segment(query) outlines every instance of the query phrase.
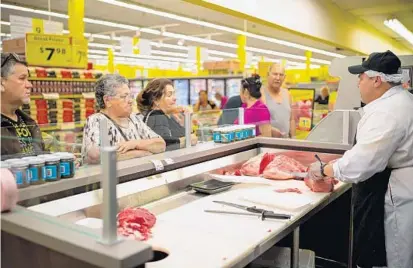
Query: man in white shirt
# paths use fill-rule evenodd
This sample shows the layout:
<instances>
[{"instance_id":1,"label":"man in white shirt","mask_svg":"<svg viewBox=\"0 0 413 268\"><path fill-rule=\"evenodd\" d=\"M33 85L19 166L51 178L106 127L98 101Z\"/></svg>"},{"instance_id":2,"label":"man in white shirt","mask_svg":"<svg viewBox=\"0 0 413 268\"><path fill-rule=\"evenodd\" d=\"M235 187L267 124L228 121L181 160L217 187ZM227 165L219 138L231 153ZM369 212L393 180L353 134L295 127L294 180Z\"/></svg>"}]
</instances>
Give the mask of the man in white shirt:
<instances>
[{"instance_id":1,"label":"man in white shirt","mask_svg":"<svg viewBox=\"0 0 413 268\"><path fill-rule=\"evenodd\" d=\"M344 182L353 183L354 225L354 263L361 267L413 268L413 95L402 88L401 84L403 77L400 70L401 62L390 50L383 53L373 53L361 65L349 67L349 72L359 76L359 87L362 101L367 105L361 109L364 113L358 125L356 143L352 149L348 151L334 164L313 163L310 167L309 178L319 180L325 177L334 177Z\"/></svg>"}]
</instances>

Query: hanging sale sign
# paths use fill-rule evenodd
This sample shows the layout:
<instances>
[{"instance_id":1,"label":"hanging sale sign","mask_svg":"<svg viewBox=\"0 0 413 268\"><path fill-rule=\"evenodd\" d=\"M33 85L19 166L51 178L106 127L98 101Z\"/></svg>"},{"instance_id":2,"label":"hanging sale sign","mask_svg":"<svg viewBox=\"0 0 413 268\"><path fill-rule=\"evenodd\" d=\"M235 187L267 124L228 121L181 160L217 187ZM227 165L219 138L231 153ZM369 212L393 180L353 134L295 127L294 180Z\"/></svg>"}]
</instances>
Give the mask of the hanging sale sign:
<instances>
[{"instance_id":1,"label":"hanging sale sign","mask_svg":"<svg viewBox=\"0 0 413 268\"><path fill-rule=\"evenodd\" d=\"M296 125L296 139L305 139L310 132L312 128L313 122L313 117L314 101L315 89L290 88L289 91L291 95L292 99L292 115L294 116Z\"/></svg>"},{"instance_id":2,"label":"hanging sale sign","mask_svg":"<svg viewBox=\"0 0 413 268\"><path fill-rule=\"evenodd\" d=\"M79 40L69 36L44 34L26 34L26 59L29 65L39 66L54 67L87 68L88 58L88 43L86 39Z\"/></svg>"},{"instance_id":3,"label":"hanging sale sign","mask_svg":"<svg viewBox=\"0 0 413 268\"><path fill-rule=\"evenodd\" d=\"M78 39L72 38L72 62L71 67L76 68L83 68L83 69L87 68L88 60L88 41L85 39L80 40Z\"/></svg>"},{"instance_id":4,"label":"hanging sale sign","mask_svg":"<svg viewBox=\"0 0 413 268\"><path fill-rule=\"evenodd\" d=\"M31 65L46 66L61 67L72 66L72 53L71 38L67 36L57 35L33 34L26 34L26 58L27 62Z\"/></svg>"}]
</instances>

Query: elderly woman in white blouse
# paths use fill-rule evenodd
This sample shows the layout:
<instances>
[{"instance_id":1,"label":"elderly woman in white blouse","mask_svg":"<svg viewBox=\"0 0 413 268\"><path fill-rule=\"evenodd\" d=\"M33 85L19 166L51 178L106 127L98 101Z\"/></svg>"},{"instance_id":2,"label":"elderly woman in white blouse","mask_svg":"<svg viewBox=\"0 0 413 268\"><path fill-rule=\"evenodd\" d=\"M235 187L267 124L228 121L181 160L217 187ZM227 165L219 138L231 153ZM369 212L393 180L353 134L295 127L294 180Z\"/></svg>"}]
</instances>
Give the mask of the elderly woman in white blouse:
<instances>
[{"instance_id":1,"label":"elderly woman in white blouse","mask_svg":"<svg viewBox=\"0 0 413 268\"><path fill-rule=\"evenodd\" d=\"M82 157L84 162L89 163L99 163L100 159L100 154L99 150L101 137L100 128L101 121L106 121L108 133L102 133L109 136L107 138L110 146L116 146L118 151L118 158L125 159L129 158L146 156L155 153L160 153L165 151L165 141L158 135L154 132L138 117L136 113L132 113L132 105L133 97L130 92L128 80L120 75L114 74L108 74L98 80L95 87L95 93L96 99L100 112L99 112L88 117L84 130L82 150Z\"/></svg>"}]
</instances>

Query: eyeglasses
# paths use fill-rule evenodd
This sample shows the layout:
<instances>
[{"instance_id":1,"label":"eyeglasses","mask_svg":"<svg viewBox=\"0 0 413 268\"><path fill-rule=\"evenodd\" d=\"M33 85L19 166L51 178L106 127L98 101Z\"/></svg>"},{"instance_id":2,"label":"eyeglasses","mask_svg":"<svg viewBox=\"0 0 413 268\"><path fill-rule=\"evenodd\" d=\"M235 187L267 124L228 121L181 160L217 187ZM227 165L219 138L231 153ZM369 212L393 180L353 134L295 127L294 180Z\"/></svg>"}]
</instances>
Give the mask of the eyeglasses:
<instances>
[{"instance_id":1,"label":"eyeglasses","mask_svg":"<svg viewBox=\"0 0 413 268\"><path fill-rule=\"evenodd\" d=\"M1 68L3 68L3 67L9 60L13 60L17 62L21 62L22 61L16 53L9 53L4 59L4 61L2 56Z\"/></svg>"},{"instance_id":2,"label":"eyeglasses","mask_svg":"<svg viewBox=\"0 0 413 268\"><path fill-rule=\"evenodd\" d=\"M114 97L118 98L124 101L131 100L133 100L133 96L129 94L126 95L118 96L115 95Z\"/></svg>"}]
</instances>

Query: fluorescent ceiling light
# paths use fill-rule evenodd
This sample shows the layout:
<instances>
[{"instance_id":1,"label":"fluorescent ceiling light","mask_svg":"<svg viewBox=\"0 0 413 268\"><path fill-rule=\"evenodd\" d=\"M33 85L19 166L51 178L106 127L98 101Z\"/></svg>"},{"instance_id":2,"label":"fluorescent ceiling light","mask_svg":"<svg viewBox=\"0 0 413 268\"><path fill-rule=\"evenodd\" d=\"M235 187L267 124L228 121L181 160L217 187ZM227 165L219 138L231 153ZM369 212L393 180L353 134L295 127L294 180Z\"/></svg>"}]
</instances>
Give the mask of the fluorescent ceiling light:
<instances>
[{"instance_id":1,"label":"fluorescent ceiling light","mask_svg":"<svg viewBox=\"0 0 413 268\"><path fill-rule=\"evenodd\" d=\"M181 46L177 45L163 43L157 42L151 42L151 46L153 46L161 48L168 48L187 51L189 50L189 47L185 46Z\"/></svg>"},{"instance_id":2,"label":"fluorescent ceiling light","mask_svg":"<svg viewBox=\"0 0 413 268\"><path fill-rule=\"evenodd\" d=\"M189 55L184 53L180 53L165 51L151 49L151 54L163 55L167 56L171 56L182 57L187 58L188 56Z\"/></svg>"},{"instance_id":3,"label":"fluorescent ceiling light","mask_svg":"<svg viewBox=\"0 0 413 268\"><path fill-rule=\"evenodd\" d=\"M12 35L4 33L0 33L0 36L10 37Z\"/></svg>"},{"instance_id":4,"label":"fluorescent ceiling light","mask_svg":"<svg viewBox=\"0 0 413 268\"><path fill-rule=\"evenodd\" d=\"M232 58L236 58L238 57L237 55L233 53L225 52L214 50L209 50L208 48L208 54L211 54L221 56Z\"/></svg>"},{"instance_id":5,"label":"fluorescent ceiling light","mask_svg":"<svg viewBox=\"0 0 413 268\"><path fill-rule=\"evenodd\" d=\"M173 38L186 40L201 43L208 44L226 47L233 48L237 48L238 46L239 45L224 42L213 40L207 39L191 36L189 36L181 34L169 32L165 32L164 31L163 36Z\"/></svg>"},{"instance_id":6,"label":"fluorescent ceiling light","mask_svg":"<svg viewBox=\"0 0 413 268\"><path fill-rule=\"evenodd\" d=\"M26 12L39 14L56 17L68 19L69 16L68 15L59 13L46 11L42 10L38 10L30 8L23 7L12 5L0 3L0 7L8 9L16 10L20 11L24 11Z\"/></svg>"},{"instance_id":7,"label":"fluorescent ceiling light","mask_svg":"<svg viewBox=\"0 0 413 268\"><path fill-rule=\"evenodd\" d=\"M208 56L208 60L211 61L222 61L223 59L224 58L218 57L216 57Z\"/></svg>"},{"instance_id":8,"label":"fluorescent ceiling light","mask_svg":"<svg viewBox=\"0 0 413 268\"><path fill-rule=\"evenodd\" d=\"M399 20L395 19L390 19L392 20L388 20L384 21L384 24L389 28L395 32L400 36L406 40L411 44L413 45L413 33L404 26Z\"/></svg>"},{"instance_id":9,"label":"fluorescent ceiling light","mask_svg":"<svg viewBox=\"0 0 413 268\"><path fill-rule=\"evenodd\" d=\"M102 48L111 49L109 48L116 49L120 49L120 46L115 46L106 44L94 43L88 43L89 48L90 47Z\"/></svg>"},{"instance_id":10,"label":"fluorescent ceiling light","mask_svg":"<svg viewBox=\"0 0 413 268\"><path fill-rule=\"evenodd\" d=\"M264 49L250 47L246 47L246 50L252 52L260 53L277 56L285 58L289 58L299 60L306 60L306 57L297 55L280 52L273 51ZM315 63L326 64L328 65L332 63L329 61L318 59L311 58L311 62Z\"/></svg>"},{"instance_id":11,"label":"fluorescent ceiling light","mask_svg":"<svg viewBox=\"0 0 413 268\"><path fill-rule=\"evenodd\" d=\"M6 25L10 26L10 22L2 21L1 22L0 21L1 25Z\"/></svg>"},{"instance_id":12,"label":"fluorescent ceiling light","mask_svg":"<svg viewBox=\"0 0 413 268\"><path fill-rule=\"evenodd\" d=\"M163 32L162 35L166 37L191 41L199 43L220 46L232 48L237 48L238 46L234 44L213 40L191 36L188 36L181 34L169 32ZM135 26L105 21L86 18L84 18L84 22L90 23L109 26L110 27L118 27L118 28L136 31L139 30L142 32L146 32L156 34L161 34L161 32L157 30L144 28L140 28ZM0 7L4 8L29 12L39 14L49 15L51 16L63 18L68 18L67 15L57 13L16 6L11 5L7 4L0 4ZM260 49L263 53L280 56L285 55L293 55L290 58L294 57L296 59L302 59L302 56L278 52L274 52L269 50L262 50ZM110 36L102 35L90 35L90 33L87 37L91 36L108 40L112 40ZM324 64L330 64L330 62L324 60L312 59L313 62ZM120 40L120 37L115 37L115 40ZM111 0L107 0L110 2ZM250 35L252 34L246 33ZM221 26L227 28L227 27Z\"/></svg>"},{"instance_id":13,"label":"fluorescent ceiling light","mask_svg":"<svg viewBox=\"0 0 413 268\"><path fill-rule=\"evenodd\" d=\"M286 41L274 38L262 36L236 29L216 24L185 17L170 13L166 12L159 11L152 9L132 4L130 4L115 0L98 0L105 3L143 12L184 22L197 25L206 27L231 33L244 35L249 37L265 41L295 48L304 50L308 50L317 53L333 57L344 58L345 56L340 54L327 51Z\"/></svg>"}]
</instances>

